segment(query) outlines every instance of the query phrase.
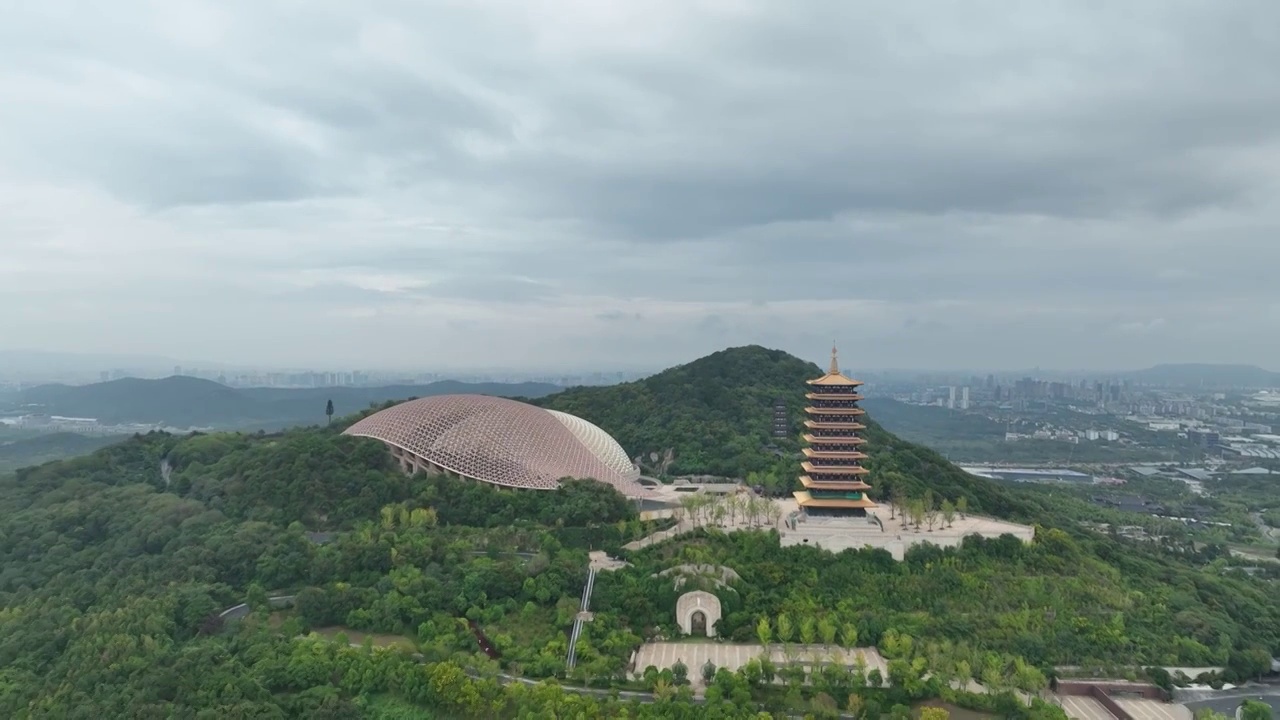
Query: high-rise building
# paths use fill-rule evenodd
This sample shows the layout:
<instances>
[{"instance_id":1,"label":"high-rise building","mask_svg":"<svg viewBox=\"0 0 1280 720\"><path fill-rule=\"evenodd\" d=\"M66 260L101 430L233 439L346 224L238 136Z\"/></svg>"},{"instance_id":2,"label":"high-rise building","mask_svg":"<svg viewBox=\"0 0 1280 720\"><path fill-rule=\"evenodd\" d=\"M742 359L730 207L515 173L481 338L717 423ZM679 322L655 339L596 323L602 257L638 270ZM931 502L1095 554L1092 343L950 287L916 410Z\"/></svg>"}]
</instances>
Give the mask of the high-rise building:
<instances>
[{"instance_id":1,"label":"high-rise building","mask_svg":"<svg viewBox=\"0 0 1280 720\"><path fill-rule=\"evenodd\" d=\"M866 515L866 510L877 506L864 493L871 488L863 479L869 471L860 464L867 456L860 449L866 441L857 434L866 427L860 421L866 412L857 406L862 397L857 391L862 382L847 377L840 372L836 350L833 346L829 370L825 375L807 382L810 388L806 396L807 401L804 439L808 445L803 449L802 474L799 479L804 489L793 493L800 508L810 515Z\"/></svg>"},{"instance_id":2,"label":"high-rise building","mask_svg":"<svg viewBox=\"0 0 1280 720\"><path fill-rule=\"evenodd\" d=\"M956 386L949 386L949 394L947 404L948 409L955 409L956 405Z\"/></svg>"},{"instance_id":3,"label":"high-rise building","mask_svg":"<svg viewBox=\"0 0 1280 720\"><path fill-rule=\"evenodd\" d=\"M964 410L968 410L970 406L970 388L966 386L961 389L960 409Z\"/></svg>"}]
</instances>

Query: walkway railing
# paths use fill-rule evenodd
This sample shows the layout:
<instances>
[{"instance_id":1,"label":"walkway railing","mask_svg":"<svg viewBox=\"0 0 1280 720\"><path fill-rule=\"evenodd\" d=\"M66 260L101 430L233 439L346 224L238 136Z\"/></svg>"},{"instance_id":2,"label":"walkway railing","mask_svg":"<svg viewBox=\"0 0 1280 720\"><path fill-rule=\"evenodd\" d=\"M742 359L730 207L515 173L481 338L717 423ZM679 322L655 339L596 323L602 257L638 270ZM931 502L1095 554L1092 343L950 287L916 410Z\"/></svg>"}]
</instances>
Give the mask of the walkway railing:
<instances>
[{"instance_id":1,"label":"walkway railing","mask_svg":"<svg viewBox=\"0 0 1280 720\"><path fill-rule=\"evenodd\" d=\"M582 631L582 615L591 608L591 592L595 587L595 568L590 568L586 574L586 587L582 588L582 601L576 616L573 620L573 629L568 638L568 656L564 663L565 669L572 670L577 663L577 638L581 637Z\"/></svg>"}]
</instances>

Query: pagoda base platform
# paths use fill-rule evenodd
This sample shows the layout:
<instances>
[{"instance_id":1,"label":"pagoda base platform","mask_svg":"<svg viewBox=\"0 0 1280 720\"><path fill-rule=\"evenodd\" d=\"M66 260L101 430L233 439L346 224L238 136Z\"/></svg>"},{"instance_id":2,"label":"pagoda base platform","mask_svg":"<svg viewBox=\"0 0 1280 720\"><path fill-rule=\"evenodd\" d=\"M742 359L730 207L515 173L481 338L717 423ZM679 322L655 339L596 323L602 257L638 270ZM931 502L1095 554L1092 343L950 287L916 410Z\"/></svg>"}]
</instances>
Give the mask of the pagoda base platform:
<instances>
[{"instance_id":1,"label":"pagoda base platform","mask_svg":"<svg viewBox=\"0 0 1280 720\"><path fill-rule=\"evenodd\" d=\"M815 506L800 506L805 514L811 517L830 517L837 518L850 517L855 518L868 517L869 514L867 508L850 508Z\"/></svg>"},{"instance_id":2,"label":"pagoda base platform","mask_svg":"<svg viewBox=\"0 0 1280 720\"><path fill-rule=\"evenodd\" d=\"M854 499L823 497L815 497L809 490L793 492L797 507L806 514L812 516L843 517L865 517L869 511L877 507L876 503L867 498Z\"/></svg>"}]
</instances>

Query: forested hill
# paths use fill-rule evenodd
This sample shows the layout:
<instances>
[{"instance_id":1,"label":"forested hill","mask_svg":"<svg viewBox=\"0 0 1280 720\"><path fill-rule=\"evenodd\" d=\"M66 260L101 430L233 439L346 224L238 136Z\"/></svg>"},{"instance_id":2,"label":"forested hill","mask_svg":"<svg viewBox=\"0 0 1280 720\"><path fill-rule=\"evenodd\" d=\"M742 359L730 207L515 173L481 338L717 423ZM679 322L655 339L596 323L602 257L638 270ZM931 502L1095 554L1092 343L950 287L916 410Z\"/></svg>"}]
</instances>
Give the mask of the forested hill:
<instances>
[{"instance_id":1,"label":"forested hill","mask_svg":"<svg viewBox=\"0 0 1280 720\"><path fill-rule=\"evenodd\" d=\"M323 423L326 402L332 398L338 416L360 411L373 403L455 393L537 397L559 390L559 386L543 383L470 383L443 381L421 385L400 385L380 387L347 387L300 389L266 388L233 388L211 381L181 375L157 380L129 378L82 386L46 385L25 390L9 401L15 407L54 415L95 418L106 423L137 423L160 424L176 427L209 427L243 429L277 429L290 426Z\"/></svg>"},{"instance_id":2,"label":"forested hill","mask_svg":"<svg viewBox=\"0 0 1280 720\"><path fill-rule=\"evenodd\" d=\"M733 475L767 464L771 409L776 398L784 399L796 417L803 406L804 381L822 374L815 365L782 351L753 346L726 349L637 381L602 387L576 387L535 400L535 404L577 415L594 423L614 436L632 456L673 449L675 458L672 472Z\"/></svg>"},{"instance_id":3,"label":"forested hill","mask_svg":"<svg viewBox=\"0 0 1280 720\"><path fill-rule=\"evenodd\" d=\"M0 474L19 468L40 464L48 461L85 454L114 443L120 442L125 438L117 436L88 436L66 432L59 432L7 441L0 441Z\"/></svg>"},{"instance_id":4,"label":"forested hill","mask_svg":"<svg viewBox=\"0 0 1280 720\"><path fill-rule=\"evenodd\" d=\"M511 491L443 476L405 476L378 442L340 434L348 419L280 433L144 434L84 457L0 475L0 718L281 718L376 720L408 718L620 717L621 703L567 696L556 686L467 679L498 668L534 679L565 675L566 637L577 615L590 549L622 554L622 542L654 532L609 485L577 480L550 492ZM696 706L684 695L624 710L634 718L756 718L759 702L794 716L822 698L857 696L867 718L938 694L948 677L976 679L995 689L1027 666L1227 665L1232 678L1254 677L1280 648L1280 611L1274 579L1250 575L1191 546L1174 547L1049 527L1028 545L1009 539L967 541L961 549L916 548L898 563L882 550L832 554L807 546L782 547L774 532L701 532L628 555L629 566L600 575L570 685L617 683L643 639L672 636L676 589L658 573L680 563L732 566L744 581L722 593L724 633L738 642L756 637L761 620L794 618L802 635L828 625L860 644L881 646L894 657L888 685L853 674L796 676L785 699L752 676L716 675L717 704ZM805 381L819 369L784 353L752 347L731 349L619 388L570 390L544 403L580 413L630 442L670 448L692 468L723 467L795 481L794 439L774 454L766 449L767 410L777 396L798 408ZM1052 512L988 481L967 476L930 452L869 426L875 486L924 488L988 513L1055 520ZM410 648L420 656L347 647L358 633ZM246 600L259 609L233 628L223 626L219 611ZM1014 701L1003 715L1024 720L1061 719L1061 710L1031 714ZM482 654L469 623L477 623L502 655L496 662ZM295 607L269 614L268 595L296 595ZM927 667L937 680L931 687L916 675ZM339 641L304 637L312 629ZM675 687L664 677L652 689ZM324 543L307 531L327 531Z\"/></svg>"},{"instance_id":5,"label":"forested hill","mask_svg":"<svg viewBox=\"0 0 1280 720\"><path fill-rule=\"evenodd\" d=\"M632 457L640 456L646 473L657 471L649 455L672 450L673 461L666 474L710 474L744 478L749 475L787 490L795 478L806 381L822 375L823 368L782 351L753 346L726 349L637 381L603 387L577 387L531 401L542 406L574 414L595 423L619 441ZM866 433L874 497L883 498L896 486L915 497L927 487L944 497L967 496L971 507L1012 519L1037 521L1042 516L1034 501L992 483L968 475L931 450L905 441L883 430L871 416ZM773 404L779 398L788 405L793 431L788 439L770 436Z\"/></svg>"}]
</instances>

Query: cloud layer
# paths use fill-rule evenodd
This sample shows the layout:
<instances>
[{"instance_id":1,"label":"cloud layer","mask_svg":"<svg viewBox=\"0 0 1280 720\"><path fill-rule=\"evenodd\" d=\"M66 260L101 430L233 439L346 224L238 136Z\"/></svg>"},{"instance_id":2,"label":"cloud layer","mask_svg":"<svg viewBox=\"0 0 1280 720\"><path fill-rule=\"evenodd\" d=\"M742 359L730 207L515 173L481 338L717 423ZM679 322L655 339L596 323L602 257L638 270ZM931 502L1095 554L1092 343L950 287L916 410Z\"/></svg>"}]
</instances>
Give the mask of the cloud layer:
<instances>
[{"instance_id":1,"label":"cloud layer","mask_svg":"<svg viewBox=\"0 0 1280 720\"><path fill-rule=\"evenodd\" d=\"M1165 361L1241 361L1280 366L1280 236L1280 36L1280 6L1268 0L1016 3L850 2L505 0L340 2L128 0L100 6L50 0L9 9L0 30L0 324L0 344L11 347L161 354L260 365L593 367L667 365L729 345L762 343L820 359L834 338L855 367L1127 367Z\"/></svg>"}]
</instances>

